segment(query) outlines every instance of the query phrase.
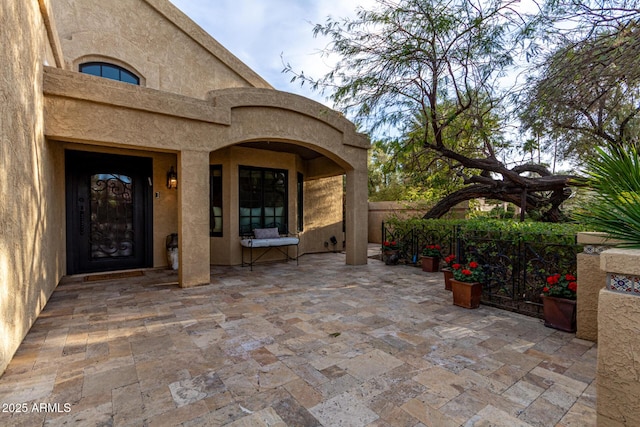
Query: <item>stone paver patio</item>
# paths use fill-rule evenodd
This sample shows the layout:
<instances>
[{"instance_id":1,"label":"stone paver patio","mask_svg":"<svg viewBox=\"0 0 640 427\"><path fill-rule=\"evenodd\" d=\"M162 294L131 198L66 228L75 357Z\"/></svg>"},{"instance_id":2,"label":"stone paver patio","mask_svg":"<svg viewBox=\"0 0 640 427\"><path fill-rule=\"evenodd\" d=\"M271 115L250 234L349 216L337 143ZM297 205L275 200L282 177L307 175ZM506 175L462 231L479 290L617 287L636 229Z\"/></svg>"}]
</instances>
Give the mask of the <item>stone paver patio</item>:
<instances>
[{"instance_id":1,"label":"stone paver patio","mask_svg":"<svg viewBox=\"0 0 640 427\"><path fill-rule=\"evenodd\" d=\"M344 266L344 255L331 253L303 256L298 267L293 262L258 265L253 269L237 267L212 267L210 285L187 289L178 288L174 271L149 270L141 277L87 282L80 277L64 278L0 380L0 425L201 426L595 426L595 387L596 345L569 334L544 327L541 320L487 307L471 311L453 306L440 273L427 273L410 266L387 266L373 259L365 266Z\"/></svg>"}]
</instances>

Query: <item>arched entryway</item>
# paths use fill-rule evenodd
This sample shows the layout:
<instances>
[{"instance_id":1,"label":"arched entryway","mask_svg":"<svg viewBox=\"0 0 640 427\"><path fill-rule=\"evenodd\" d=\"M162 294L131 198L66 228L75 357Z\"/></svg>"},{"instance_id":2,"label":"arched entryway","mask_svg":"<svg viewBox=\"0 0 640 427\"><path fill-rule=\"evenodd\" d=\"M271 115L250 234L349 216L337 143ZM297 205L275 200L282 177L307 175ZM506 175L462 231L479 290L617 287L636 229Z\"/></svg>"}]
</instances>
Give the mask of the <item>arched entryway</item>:
<instances>
[{"instance_id":1,"label":"arched entryway","mask_svg":"<svg viewBox=\"0 0 640 427\"><path fill-rule=\"evenodd\" d=\"M122 155L142 151L174 159L179 181L178 188L169 199L162 191L159 200L155 196L169 165L153 166L154 205L173 210L164 217L176 218L175 231L179 233L180 269L180 285L191 286L209 282L211 257L210 214L210 175L213 153L227 153L229 165L283 169L278 159L288 156L289 183L295 183L299 171L306 180L345 176L345 221L346 263L355 265L367 263L367 159L368 139L355 131L355 126L338 113L318 103L302 97L269 89L228 89L210 92L206 101L130 85L116 84L69 71L47 68L44 74L45 112L45 134L51 140L81 143L97 151L117 150ZM164 236L155 235L152 241L154 265L161 265L164 252ZM248 162L246 151L271 153L256 162ZM231 232L227 248L239 251L238 235ZM295 205L288 203L289 218L296 216ZM302 151L320 154L307 159ZM239 221L239 212L228 219ZM295 194L295 184L290 186L289 194ZM176 200L176 205L167 205L166 200ZM234 197L234 192L228 191L224 197ZM228 200L228 206L241 207ZM165 211L156 213L155 217L164 215Z\"/></svg>"}]
</instances>

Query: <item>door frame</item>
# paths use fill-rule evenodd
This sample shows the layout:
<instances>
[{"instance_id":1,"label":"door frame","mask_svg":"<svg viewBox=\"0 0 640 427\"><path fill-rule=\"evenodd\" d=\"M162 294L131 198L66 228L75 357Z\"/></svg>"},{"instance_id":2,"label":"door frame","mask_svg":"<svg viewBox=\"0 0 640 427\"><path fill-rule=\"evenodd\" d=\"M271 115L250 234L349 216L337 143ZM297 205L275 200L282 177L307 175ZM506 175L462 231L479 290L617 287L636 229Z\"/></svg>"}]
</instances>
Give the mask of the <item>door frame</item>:
<instances>
[{"instance_id":1,"label":"door frame","mask_svg":"<svg viewBox=\"0 0 640 427\"><path fill-rule=\"evenodd\" d=\"M152 186L153 166L153 159L149 157L83 151L66 149L65 154L65 172L66 242L67 274L78 274L144 268L153 267L153 190ZM140 195L136 197L134 208L134 215L141 215L142 229L143 236L136 239L136 244L142 246L142 254L134 261L124 263L107 259L92 266L84 266L80 260L80 250L81 244L73 231L78 225L78 219L75 213L78 188L75 178L82 173L86 174L92 167L104 165L110 172L131 175L134 181L138 180L140 184Z\"/></svg>"}]
</instances>

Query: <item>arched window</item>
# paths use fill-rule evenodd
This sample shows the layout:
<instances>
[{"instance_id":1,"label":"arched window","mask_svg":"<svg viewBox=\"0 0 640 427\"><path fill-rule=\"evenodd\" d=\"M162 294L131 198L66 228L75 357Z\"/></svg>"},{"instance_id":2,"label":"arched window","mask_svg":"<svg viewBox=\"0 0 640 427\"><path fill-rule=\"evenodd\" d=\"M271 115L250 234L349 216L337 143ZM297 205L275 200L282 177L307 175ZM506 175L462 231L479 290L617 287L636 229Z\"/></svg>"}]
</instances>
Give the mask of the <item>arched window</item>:
<instances>
[{"instance_id":1,"label":"arched window","mask_svg":"<svg viewBox=\"0 0 640 427\"><path fill-rule=\"evenodd\" d=\"M136 75L125 69L119 66L102 62L89 62L80 64L79 71L82 73L98 76L136 85L140 85L140 80Z\"/></svg>"}]
</instances>

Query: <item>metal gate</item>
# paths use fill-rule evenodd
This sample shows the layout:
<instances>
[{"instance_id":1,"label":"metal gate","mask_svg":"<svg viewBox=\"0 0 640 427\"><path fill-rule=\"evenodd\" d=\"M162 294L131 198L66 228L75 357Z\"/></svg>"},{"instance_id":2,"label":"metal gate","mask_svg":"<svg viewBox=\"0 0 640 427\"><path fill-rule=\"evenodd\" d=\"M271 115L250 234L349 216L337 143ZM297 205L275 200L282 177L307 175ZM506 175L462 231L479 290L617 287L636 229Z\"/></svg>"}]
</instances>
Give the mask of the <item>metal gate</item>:
<instances>
[{"instance_id":1,"label":"metal gate","mask_svg":"<svg viewBox=\"0 0 640 427\"><path fill-rule=\"evenodd\" d=\"M536 317L542 317L542 302L540 296L548 276L556 273L576 275L577 254L583 249L576 244L575 235L559 239L543 234L518 234L510 233L506 236L498 232L462 230L460 226L445 227L423 230L412 229L401 233L390 228L383 223L383 241L395 240L400 247L402 259L409 264L416 264L421 249L424 245L437 243L441 245L443 257L451 253L455 253L459 262L477 261L485 271L487 279L483 286L482 303Z\"/></svg>"}]
</instances>

